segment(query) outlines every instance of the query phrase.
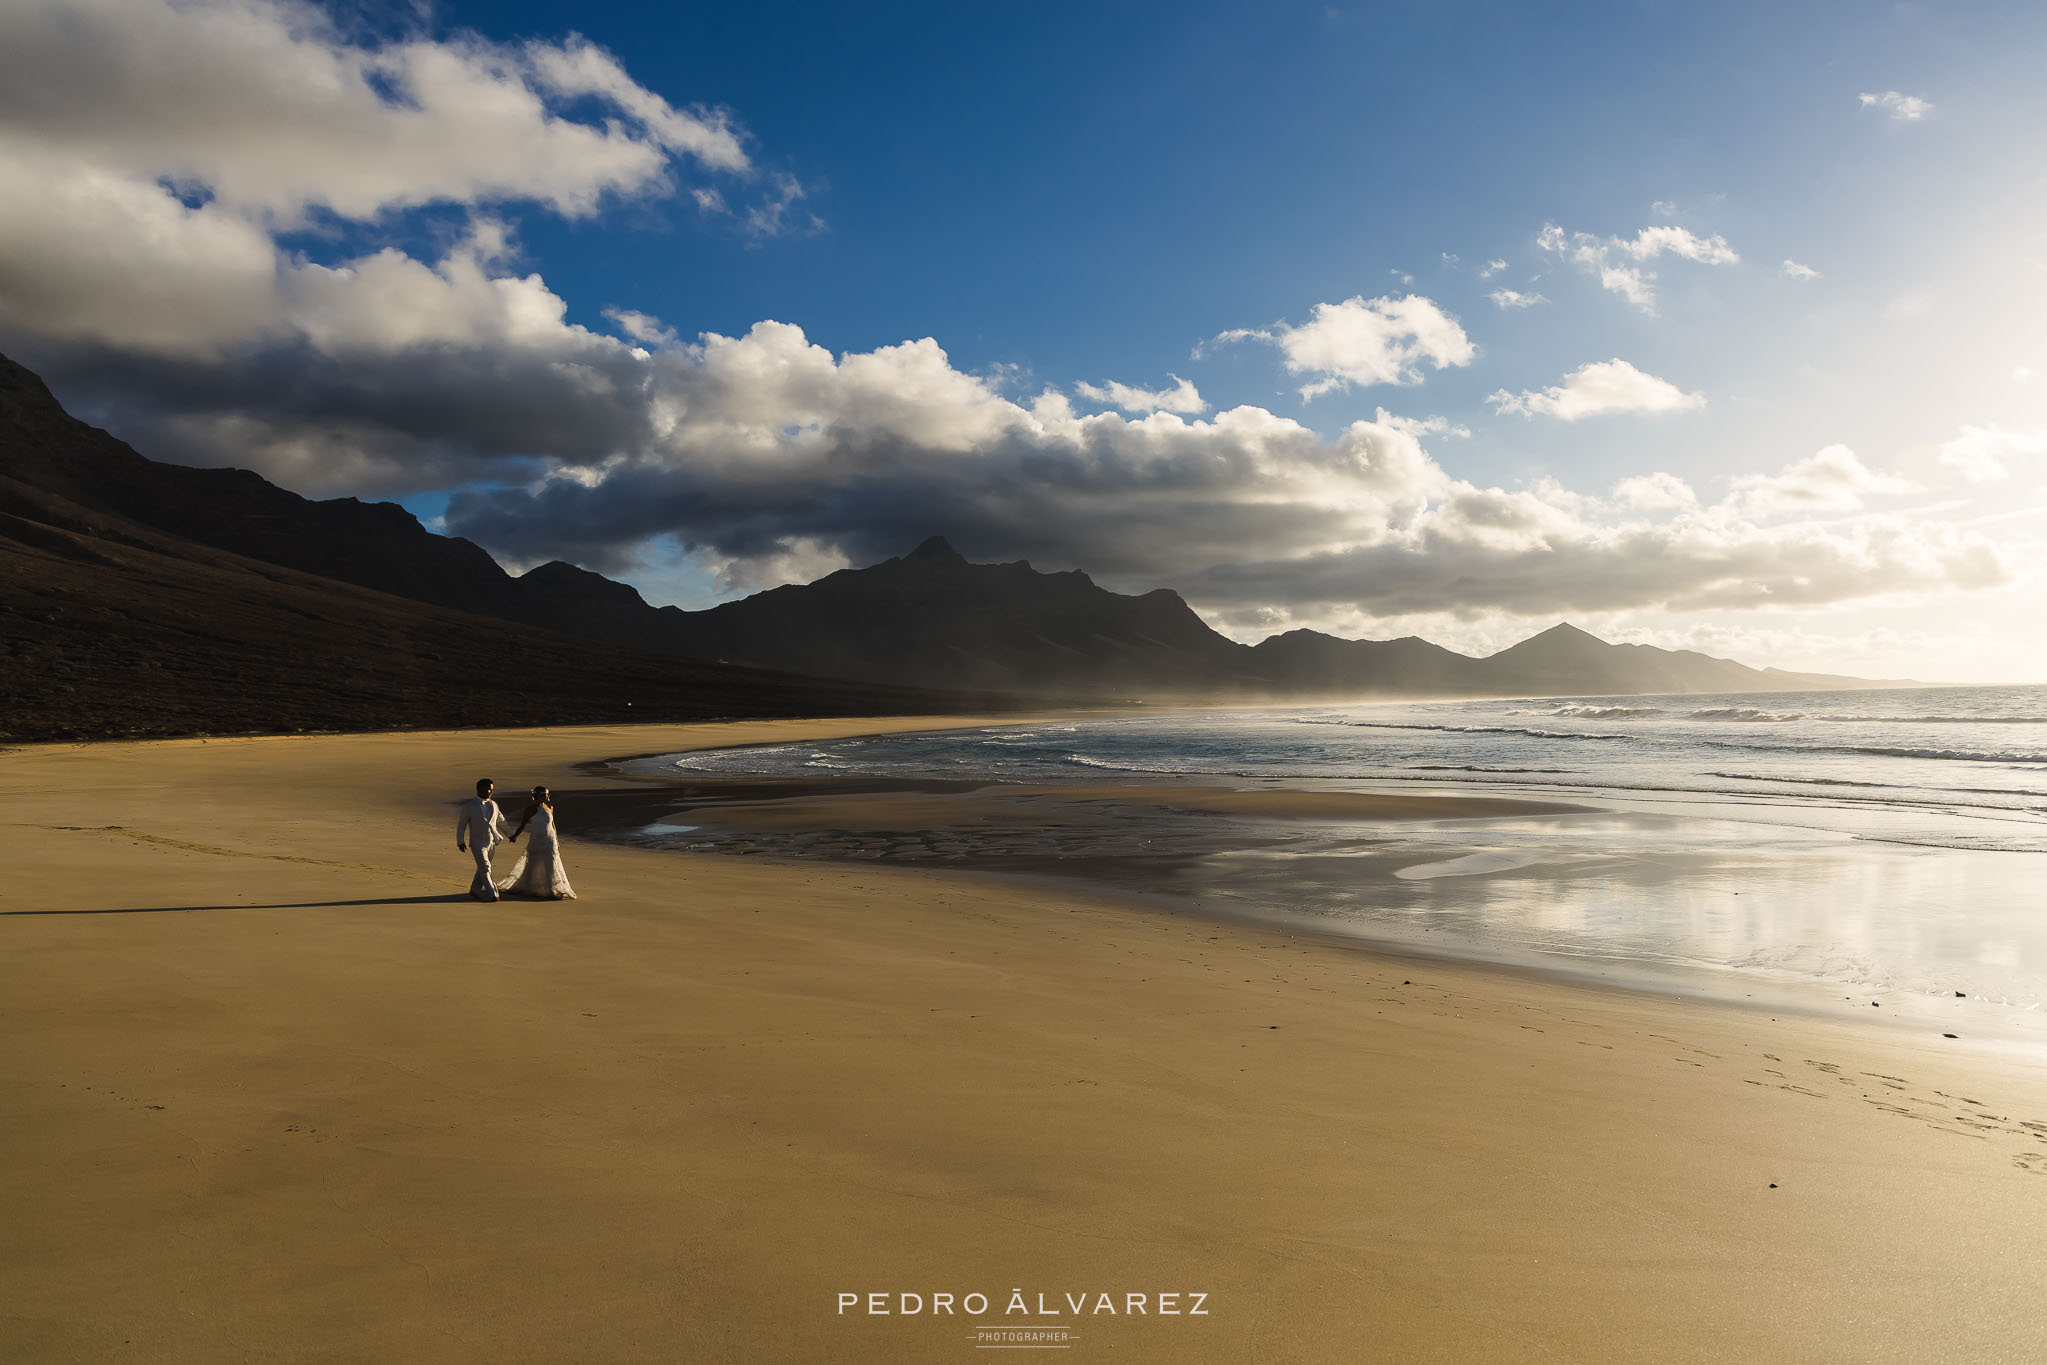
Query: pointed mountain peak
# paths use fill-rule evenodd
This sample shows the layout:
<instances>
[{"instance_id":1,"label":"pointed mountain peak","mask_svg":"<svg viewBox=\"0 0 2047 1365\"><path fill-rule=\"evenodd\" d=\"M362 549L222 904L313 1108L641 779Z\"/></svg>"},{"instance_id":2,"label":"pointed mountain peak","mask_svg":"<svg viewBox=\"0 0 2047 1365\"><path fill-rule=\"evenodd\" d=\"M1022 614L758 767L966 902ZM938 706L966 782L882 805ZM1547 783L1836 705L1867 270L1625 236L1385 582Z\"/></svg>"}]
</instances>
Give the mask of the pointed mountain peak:
<instances>
[{"instance_id":1,"label":"pointed mountain peak","mask_svg":"<svg viewBox=\"0 0 2047 1365\"><path fill-rule=\"evenodd\" d=\"M956 563L965 563L964 559L943 536L932 536L921 543L903 558L913 561L938 561Z\"/></svg>"},{"instance_id":2,"label":"pointed mountain peak","mask_svg":"<svg viewBox=\"0 0 2047 1365\"><path fill-rule=\"evenodd\" d=\"M1540 633L1527 638L1489 657L1521 660L1540 659L1553 661L1566 658L1583 659L1604 654L1618 648L1568 623L1560 623Z\"/></svg>"},{"instance_id":3,"label":"pointed mountain peak","mask_svg":"<svg viewBox=\"0 0 2047 1365\"><path fill-rule=\"evenodd\" d=\"M564 561L554 560L529 570L515 580L531 589L544 592L559 601L577 601L588 604L608 603L644 607L644 600L634 587Z\"/></svg>"},{"instance_id":4,"label":"pointed mountain peak","mask_svg":"<svg viewBox=\"0 0 2047 1365\"><path fill-rule=\"evenodd\" d=\"M601 577L593 572L561 560L553 560L528 570L521 578L536 581L585 582Z\"/></svg>"}]
</instances>

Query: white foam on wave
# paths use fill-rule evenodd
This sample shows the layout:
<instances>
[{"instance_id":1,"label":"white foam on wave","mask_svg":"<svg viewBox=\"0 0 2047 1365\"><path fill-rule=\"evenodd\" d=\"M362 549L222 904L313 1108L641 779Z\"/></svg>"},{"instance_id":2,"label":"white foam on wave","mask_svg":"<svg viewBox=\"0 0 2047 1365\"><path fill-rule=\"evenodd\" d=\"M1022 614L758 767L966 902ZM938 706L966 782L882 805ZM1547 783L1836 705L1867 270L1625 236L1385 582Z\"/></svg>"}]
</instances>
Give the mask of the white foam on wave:
<instances>
[{"instance_id":1,"label":"white foam on wave","mask_svg":"<svg viewBox=\"0 0 2047 1365\"><path fill-rule=\"evenodd\" d=\"M1839 752L1876 756L1979 763L2026 764L2047 764L2047 754L2033 752L1928 748L1905 746L1891 747L1867 746L1843 748Z\"/></svg>"},{"instance_id":2,"label":"white foam on wave","mask_svg":"<svg viewBox=\"0 0 2047 1365\"><path fill-rule=\"evenodd\" d=\"M1467 725L1419 722L1397 722L1295 717L1291 723L1310 725L1328 725L1353 728L1456 734L1484 734L1515 735L1543 739L1627 741L1630 736L1604 733L1553 730L1529 726Z\"/></svg>"},{"instance_id":3,"label":"white foam on wave","mask_svg":"<svg viewBox=\"0 0 2047 1365\"><path fill-rule=\"evenodd\" d=\"M1209 770L1187 765L1161 766L1152 766L1106 760L1075 753L1067 753L1058 760L1062 764L1106 771L1158 775L1187 775L1193 773L1205 773Z\"/></svg>"},{"instance_id":4,"label":"white foam on wave","mask_svg":"<svg viewBox=\"0 0 2047 1365\"><path fill-rule=\"evenodd\" d=\"M2047 791L2039 788L1928 787L1913 787L1901 784L1828 777L1799 777L1755 773L1712 771L1704 776L1734 780L1799 785L1866 788L1872 789L1928 792L1936 791L1950 795L2016 796L2047 799Z\"/></svg>"},{"instance_id":5,"label":"white foam on wave","mask_svg":"<svg viewBox=\"0 0 2047 1365\"><path fill-rule=\"evenodd\" d=\"M1825 713L1811 716L1813 720L1830 723L1871 723L1909 725L1960 725L1971 724L2032 725L2047 724L2047 717L2019 716L1930 714L1910 715L1861 715L1849 713Z\"/></svg>"},{"instance_id":6,"label":"white foam on wave","mask_svg":"<svg viewBox=\"0 0 2047 1365\"><path fill-rule=\"evenodd\" d=\"M2039 840L2013 837L1929 833L1859 833L1853 837L1863 841L1962 851L2032 854L2047 853Z\"/></svg>"}]
</instances>

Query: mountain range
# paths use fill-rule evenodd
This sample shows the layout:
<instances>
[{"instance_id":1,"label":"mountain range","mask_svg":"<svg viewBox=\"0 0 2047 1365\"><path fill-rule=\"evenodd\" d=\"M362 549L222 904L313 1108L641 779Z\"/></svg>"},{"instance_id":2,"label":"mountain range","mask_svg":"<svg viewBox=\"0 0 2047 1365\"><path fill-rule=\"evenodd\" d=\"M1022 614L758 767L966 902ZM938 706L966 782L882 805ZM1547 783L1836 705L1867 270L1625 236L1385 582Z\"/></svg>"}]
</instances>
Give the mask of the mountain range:
<instances>
[{"instance_id":1,"label":"mountain range","mask_svg":"<svg viewBox=\"0 0 2047 1365\"><path fill-rule=\"evenodd\" d=\"M1215 632L1172 590L1114 594L1077 571L1041 573L1026 563L973 564L936 536L900 557L696 611L649 605L633 587L560 561L511 575L477 544L431 532L396 503L306 499L247 471L161 464L65 413L34 373L0 356L0 622L6 626L4 668L20 714L47 712L58 720L0 722L0 733L185 733L218 728L337 728L754 714L911 712L1059 700L1231 701L1270 697L1351 697L1761 691L1870 686L1858 679L1757 669L1702 654L1606 643L1566 623L1483 659L1415 639L1350 640L1299 629L1249 646ZM206 688L226 688L228 701L207 702Z\"/></svg>"},{"instance_id":2,"label":"mountain range","mask_svg":"<svg viewBox=\"0 0 2047 1365\"><path fill-rule=\"evenodd\" d=\"M310 503L245 473L160 466L63 413L34 374L0 360L0 740L34 740L835 715L924 714L1016 706L1014 698L827 681L675 659L444 607L278 562L319 563L291 542L302 531L327 554L361 559L349 571L396 586L405 582L404 564L382 556L411 544L437 573L443 559L479 565L478 581L506 577L476 548L430 536L399 507Z\"/></svg>"}]
</instances>

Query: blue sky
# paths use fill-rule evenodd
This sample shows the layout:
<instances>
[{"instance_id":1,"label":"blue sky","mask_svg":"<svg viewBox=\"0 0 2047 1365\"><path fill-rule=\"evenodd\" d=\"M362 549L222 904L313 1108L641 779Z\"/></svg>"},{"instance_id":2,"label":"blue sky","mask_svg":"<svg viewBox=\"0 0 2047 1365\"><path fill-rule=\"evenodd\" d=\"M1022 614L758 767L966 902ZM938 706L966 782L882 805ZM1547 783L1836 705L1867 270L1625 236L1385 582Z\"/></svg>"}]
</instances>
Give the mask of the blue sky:
<instances>
[{"instance_id":1,"label":"blue sky","mask_svg":"<svg viewBox=\"0 0 2047 1365\"><path fill-rule=\"evenodd\" d=\"M1330 424L1371 413L1388 395L1360 390L1303 406L1263 357L1231 354L1190 363L1190 348L1223 330L1304 315L1316 302L1415 290L1438 300L1481 336L1490 363L1429 379L1430 408L1482 420L1487 392L1556 382L1559 358L1623 352L1651 371L1775 394L1820 346L1845 352L1894 290L1944 286L1978 238L2042 204L2034 167L2047 164L2046 13L2037 6L1693 5L1174 6L756 6L676 24L671 6L623 4L577 14L574 28L622 55L637 78L672 95L731 107L775 165L818 187L806 206L828 221L825 233L761 248L674 205L636 231L531 221L521 237L577 312L618 302L695 329L736 334L763 316L793 321L839 352L934 335L963 369L1015 364L1052 383L1114 377L1150 383L1192 371L1216 403L1254 402ZM1752 267L1733 280L1667 269L1661 317L1649 320L1604 298L1533 248L1546 222L1606 236L1665 221L1729 238ZM1512 478L1592 459L1615 478L1636 471L1642 430L1580 427L1473 443L1469 457L1482 477ZM1896 396L1875 385L1839 405L1865 412L1786 413L1785 454L1878 426ZM500 37L561 35L559 9L486 5L437 13ZM1907 128L1858 104L1863 90L1940 90L1936 120ZM1501 316L1486 295L1540 272L1556 307ZM1705 457L1719 443L1695 425L1651 440ZM1814 263L1828 283L1802 287L1768 273L1784 257ZM2039 397L1997 393L2009 418L2044 415ZM1495 281L1476 278L1490 259L1511 263Z\"/></svg>"},{"instance_id":2,"label":"blue sky","mask_svg":"<svg viewBox=\"0 0 2047 1365\"><path fill-rule=\"evenodd\" d=\"M2 17L0 91L0 345L149 454L252 467L312 495L397 496L519 566L563 556L688 606L897 551L942 532L971 556L1086 568L1119 589L1177 586L1218 626L1246 638L1298 625L1491 649L1565 617L1607 634L1794 667L1960 679L2047 680L2037 633L2042 454L2047 451L2047 11L2031 5L760 5L691 11L664 4L288 7L261 0L31 0Z\"/></svg>"}]
</instances>

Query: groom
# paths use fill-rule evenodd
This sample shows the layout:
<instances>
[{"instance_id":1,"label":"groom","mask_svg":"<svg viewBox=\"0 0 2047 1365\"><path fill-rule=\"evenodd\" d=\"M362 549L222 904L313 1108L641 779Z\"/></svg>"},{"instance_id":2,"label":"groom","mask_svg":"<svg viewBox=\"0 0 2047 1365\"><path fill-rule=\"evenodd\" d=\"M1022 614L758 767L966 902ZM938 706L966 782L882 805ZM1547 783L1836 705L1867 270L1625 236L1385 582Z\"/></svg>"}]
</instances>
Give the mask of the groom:
<instances>
[{"instance_id":1,"label":"groom","mask_svg":"<svg viewBox=\"0 0 2047 1365\"><path fill-rule=\"evenodd\" d=\"M459 809L456 829L457 851L473 852L476 869L469 891L472 898L494 903L499 897L492 878L490 855L495 844L505 838L498 805L491 799L495 783L487 777L475 782L476 796L464 802Z\"/></svg>"}]
</instances>

